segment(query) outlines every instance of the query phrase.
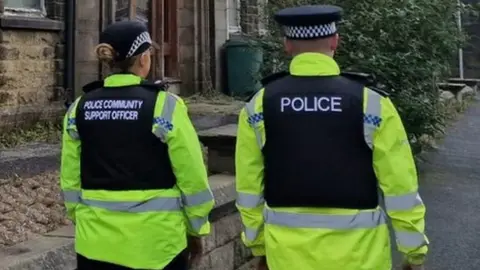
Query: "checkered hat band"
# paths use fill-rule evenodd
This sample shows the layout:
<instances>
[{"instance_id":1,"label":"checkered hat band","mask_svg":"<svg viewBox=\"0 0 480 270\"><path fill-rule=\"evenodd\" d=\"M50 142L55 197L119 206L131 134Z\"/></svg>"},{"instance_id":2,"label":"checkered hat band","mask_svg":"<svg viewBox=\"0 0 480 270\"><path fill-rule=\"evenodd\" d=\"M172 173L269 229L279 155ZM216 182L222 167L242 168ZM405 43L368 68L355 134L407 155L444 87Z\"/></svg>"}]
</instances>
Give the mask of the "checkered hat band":
<instances>
[{"instance_id":1,"label":"checkered hat band","mask_svg":"<svg viewBox=\"0 0 480 270\"><path fill-rule=\"evenodd\" d=\"M284 28L285 36L289 38L296 39L310 39L319 38L336 34L337 30L335 22L330 23L322 25L310 26L285 26Z\"/></svg>"},{"instance_id":2,"label":"checkered hat band","mask_svg":"<svg viewBox=\"0 0 480 270\"><path fill-rule=\"evenodd\" d=\"M129 58L134 55L139 48L145 43L152 44L152 41L150 36L148 32L144 32L139 35L136 38L132 44L126 56L126 58Z\"/></svg>"}]
</instances>

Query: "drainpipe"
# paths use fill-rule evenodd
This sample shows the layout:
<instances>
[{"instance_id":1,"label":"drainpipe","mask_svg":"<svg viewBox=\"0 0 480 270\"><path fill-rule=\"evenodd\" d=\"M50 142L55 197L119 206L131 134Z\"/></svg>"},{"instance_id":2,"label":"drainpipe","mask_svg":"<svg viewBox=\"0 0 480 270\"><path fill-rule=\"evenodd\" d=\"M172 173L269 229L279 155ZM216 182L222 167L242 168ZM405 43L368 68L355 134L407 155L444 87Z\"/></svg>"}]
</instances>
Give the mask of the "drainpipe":
<instances>
[{"instance_id":1,"label":"drainpipe","mask_svg":"<svg viewBox=\"0 0 480 270\"><path fill-rule=\"evenodd\" d=\"M464 79L464 64L463 53L463 49L460 47L458 51L459 67L459 75L461 79ZM458 0L458 5L457 16L457 23L459 31L462 32L462 24L461 5L462 5L461 0Z\"/></svg>"},{"instance_id":2,"label":"drainpipe","mask_svg":"<svg viewBox=\"0 0 480 270\"><path fill-rule=\"evenodd\" d=\"M75 48L76 14L76 0L67 0L65 4L65 29L64 33L65 35L65 39L64 80L64 88L67 95L65 105L68 106L75 100Z\"/></svg>"}]
</instances>

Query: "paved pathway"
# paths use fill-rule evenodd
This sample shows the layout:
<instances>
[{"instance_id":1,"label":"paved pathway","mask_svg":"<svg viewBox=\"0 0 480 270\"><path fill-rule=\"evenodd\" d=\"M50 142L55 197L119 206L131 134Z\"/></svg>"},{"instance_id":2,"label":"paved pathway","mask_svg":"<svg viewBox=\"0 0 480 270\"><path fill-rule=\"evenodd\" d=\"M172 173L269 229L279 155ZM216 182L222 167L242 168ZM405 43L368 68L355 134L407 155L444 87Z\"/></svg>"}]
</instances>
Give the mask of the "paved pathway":
<instances>
[{"instance_id":1,"label":"paved pathway","mask_svg":"<svg viewBox=\"0 0 480 270\"><path fill-rule=\"evenodd\" d=\"M454 125L448 129L448 133L437 151L428 154L428 162L421 167L420 191L427 208L427 233L431 242L430 254L426 265L428 270L480 270L480 101L478 97Z\"/></svg>"}]
</instances>

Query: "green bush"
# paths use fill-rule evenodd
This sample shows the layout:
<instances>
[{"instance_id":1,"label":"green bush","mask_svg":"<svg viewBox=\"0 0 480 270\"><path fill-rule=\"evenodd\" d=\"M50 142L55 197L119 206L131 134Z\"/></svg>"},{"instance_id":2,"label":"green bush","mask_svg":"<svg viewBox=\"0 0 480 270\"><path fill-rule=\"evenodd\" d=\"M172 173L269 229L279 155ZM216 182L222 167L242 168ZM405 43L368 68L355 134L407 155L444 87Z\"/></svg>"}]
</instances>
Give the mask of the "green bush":
<instances>
[{"instance_id":1,"label":"green bush","mask_svg":"<svg viewBox=\"0 0 480 270\"><path fill-rule=\"evenodd\" d=\"M266 17L272 18L272 14L282 8L308 4L334 4L344 8L344 18L339 27L341 42L336 58L343 70L359 71L374 74L390 94L402 117L411 141L415 143L421 135L427 134L433 136L443 130L444 118L439 99L439 91L435 84L450 74L451 65L458 49L465 40L456 23L457 2L453 0L286 0L269 1ZM289 61L283 51L279 27L273 20L268 19L268 35L261 39L265 52L263 75L286 69Z\"/></svg>"}]
</instances>

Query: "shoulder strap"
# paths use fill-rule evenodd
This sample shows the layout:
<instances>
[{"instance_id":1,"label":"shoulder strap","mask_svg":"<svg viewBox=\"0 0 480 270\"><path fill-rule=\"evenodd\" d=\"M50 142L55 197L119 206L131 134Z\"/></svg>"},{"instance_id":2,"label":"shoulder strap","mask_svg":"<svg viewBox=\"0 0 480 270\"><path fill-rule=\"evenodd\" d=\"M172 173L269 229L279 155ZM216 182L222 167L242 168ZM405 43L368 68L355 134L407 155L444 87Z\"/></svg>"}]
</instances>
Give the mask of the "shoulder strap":
<instances>
[{"instance_id":1,"label":"shoulder strap","mask_svg":"<svg viewBox=\"0 0 480 270\"><path fill-rule=\"evenodd\" d=\"M94 81L87 84L82 87L82 91L85 93L87 93L103 87L104 85L104 81L102 80L98 80L100 81Z\"/></svg>"},{"instance_id":2,"label":"shoulder strap","mask_svg":"<svg viewBox=\"0 0 480 270\"><path fill-rule=\"evenodd\" d=\"M281 72L274 73L265 77L262 80L261 78L261 83L264 87L268 84L272 82L287 76L291 74L287 71L279 71Z\"/></svg>"},{"instance_id":3,"label":"shoulder strap","mask_svg":"<svg viewBox=\"0 0 480 270\"><path fill-rule=\"evenodd\" d=\"M153 82L145 80L140 83L140 86L144 87L146 89L151 90L156 92L165 91L166 87L166 84L160 81Z\"/></svg>"},{"instance_id":4,"label":"shoulder strap","mask_svg":"<svg viewBox=\"0 0 480 270\"><path fill-rule=\"evenodd\" d=\"M377 93L383 97L389 97L389 93L386 92L386 91L373 87L369 87L367 88Z\"/></svg>"},{"instance_id":5,"label":"shoulder strap","mask_svg":"<svg viewBox=\"0 0 480 270\"><path fill-rule=\"evenodd\" d=\"M370 74L357 72L343 72L339 75L346 78L363 84L366 86L371 86L375 85L375 76Z\"/></svg>"},{"instance_id":6,"label":"shoulder strap","mask_svg":"<svg viewBox=\"0 0 480 270\"><path fill-rule=\"evenodd\" d=\"M343 77L362 84L367 87L373 91L377 92L379 94L384 97L388 97L390 95L386 92L376 87L377 84L375 76L371 74L356 72L342 72L340 75Z\"/></svg>"},{"instance_id":7,"label":"shoulder strap","mask_svg":"<svg viewBox=\"0 0 480 270\"><path fill-rule=\"evenodd\" d=\"M145 80L146 81L143 81L138 85L143 87L146 89L151 90L157 92L166 90L165 89L165 84L161 82L153 82ZM97 89L104 87L104 83L103 79L98 81L94 81L87 84L82 87L83 92L86 93L91 92ZM134 86L136 85L131 85Z\"/></svg>"}]
</instances>

